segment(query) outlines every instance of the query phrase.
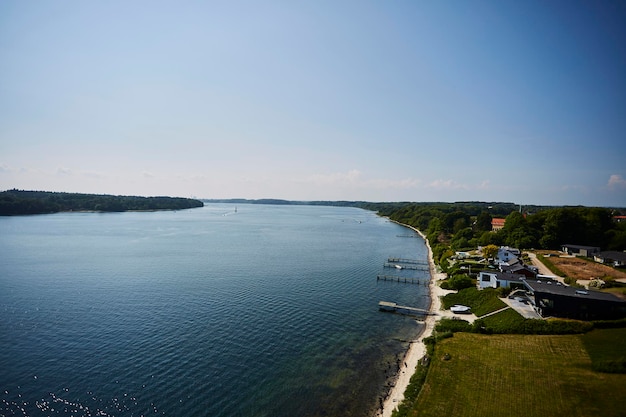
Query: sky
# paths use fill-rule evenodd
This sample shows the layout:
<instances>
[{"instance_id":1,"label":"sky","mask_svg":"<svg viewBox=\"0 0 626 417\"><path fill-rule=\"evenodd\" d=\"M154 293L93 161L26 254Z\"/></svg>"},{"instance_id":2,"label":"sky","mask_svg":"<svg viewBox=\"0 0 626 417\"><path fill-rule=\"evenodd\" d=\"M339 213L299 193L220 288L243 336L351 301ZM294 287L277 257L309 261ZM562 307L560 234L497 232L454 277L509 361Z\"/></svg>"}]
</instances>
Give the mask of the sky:
<instances>
[{"instance_id":1,"label":"sky","mask_svg":"<svg viewBox=\"0 0 626 417\"><path fill-rule=\"evenodd\" d=\"M0 190L17 189L125 195L307 200L423 201L497 201L521 204L611 206L626 206L626 1L510 1L506 0L282 1L143 1L5 0L0 3Z\"/></svg>"}]
</instances>

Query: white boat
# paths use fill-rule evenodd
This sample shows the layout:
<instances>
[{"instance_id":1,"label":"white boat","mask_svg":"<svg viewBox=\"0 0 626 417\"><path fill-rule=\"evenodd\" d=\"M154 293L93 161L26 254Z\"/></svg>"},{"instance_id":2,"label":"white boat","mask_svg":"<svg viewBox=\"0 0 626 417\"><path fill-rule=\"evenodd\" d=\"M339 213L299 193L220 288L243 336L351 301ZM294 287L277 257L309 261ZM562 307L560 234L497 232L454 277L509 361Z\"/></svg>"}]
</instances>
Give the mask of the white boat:
<instances>
[{"instance_id":1,"label":"white boat","mask_svg":"<svg viewBox=\"0 0 626 417\"><path fill-rule=\"evenodd\" d=\"M469 314L471 309L470 307L462 305L455 305L450 308L450 309L453 313L460 314Z\"/></svg>"},{"instance_id":2,"label":"white boat","mask_svg":"<svg viewBox=\"0 0 626 417\"><path fill-rule=\"evenodd\" d=\"M403 268L403 266L396 264L395 267L397 269L402 270Z\"/></svg>"}]
</instances>

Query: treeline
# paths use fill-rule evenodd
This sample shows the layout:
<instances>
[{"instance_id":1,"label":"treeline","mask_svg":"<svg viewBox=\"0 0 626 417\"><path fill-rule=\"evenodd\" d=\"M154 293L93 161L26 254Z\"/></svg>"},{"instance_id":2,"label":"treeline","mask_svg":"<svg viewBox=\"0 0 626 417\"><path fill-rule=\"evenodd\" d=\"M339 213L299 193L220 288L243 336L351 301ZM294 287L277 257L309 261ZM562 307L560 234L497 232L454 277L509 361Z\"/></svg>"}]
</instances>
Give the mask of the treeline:
<instances>
[{"instance_id":1,"label":"treeline","mask_svg":"<svg viewBox=\"0 0 626 417\"><path fill-rule=\"evenodd\" d=\"M354 207L363 208L369 203L359 201L329 201L325 200L313 201L286 200L282 199L251 199L236 198L232 199L203 199L204 202L211 203L245 204L279 205L301 205L324 206Z\"/></svg>"},{"instance_id":2,"label":"treeline","mask_svg":"<svg viewBox=\"0 0 626 417\"><path fill-rule=\"evenodd\" d=\"M459 251L493 244L498 246L506 245L523 249L559 249L561 244L574 244L599 247L603 250L614 250L621 251L626 249L626 222L615 222L614 216L623 214L624 210L592 207L560 207L524 206L520 213L520 207L510 203L495 203L463 202L461 203L390 203L372 204L363 207L373 209L393 220L413 226L425 232L436 255L448 249ZM504 228L496 232L491 231L491 221L494 217L507 219Z\"/></svg>"},{"instance_id":3,"label":"treeline","mask_svg":"<svg viewBox=\"0 0 626 417\"><path fill-rule=\"evenodd\" d=\"M87 211L110 212L159 210L175 210L202 207L203 203L199 200L183 198L122 196L36 191L26 191L13 189L0 193L0 215L42 214L69 211Z\"/></svg>"}]
</instances>

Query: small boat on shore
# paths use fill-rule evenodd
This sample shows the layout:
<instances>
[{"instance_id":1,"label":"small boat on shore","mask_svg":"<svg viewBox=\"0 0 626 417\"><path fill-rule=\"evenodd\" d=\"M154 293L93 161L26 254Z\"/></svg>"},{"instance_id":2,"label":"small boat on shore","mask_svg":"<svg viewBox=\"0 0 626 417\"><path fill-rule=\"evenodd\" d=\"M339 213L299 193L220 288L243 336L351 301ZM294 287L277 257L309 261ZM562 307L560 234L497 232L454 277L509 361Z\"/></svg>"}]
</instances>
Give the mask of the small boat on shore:
<instances>
[{"instance_id":1,"label":"small boat on shore","mask_svg":"<svg viewBox=\"0 0 626 417\"><path fill-rule=\"evenodd\" d=\"M451 307L450 306L450 311L451 311L456 314L468 314L471 312L471 308L469 306L459 305L455 305Z\"/></svg>"}]
</instances>

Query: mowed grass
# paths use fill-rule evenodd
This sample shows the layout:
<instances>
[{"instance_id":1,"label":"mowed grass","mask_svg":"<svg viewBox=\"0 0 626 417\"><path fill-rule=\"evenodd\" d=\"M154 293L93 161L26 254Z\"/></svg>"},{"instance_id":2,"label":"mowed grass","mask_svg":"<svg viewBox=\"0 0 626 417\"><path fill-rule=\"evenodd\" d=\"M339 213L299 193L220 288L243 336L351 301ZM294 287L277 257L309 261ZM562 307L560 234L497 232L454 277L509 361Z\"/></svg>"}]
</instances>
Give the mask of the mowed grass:
<instances>
[{"instance_id":1,"label":"mowed grass","mask_svg":"<svg viewBox=\"0 0 626 417\"><path fill-rule=\"evenodd\" d=\"M590 358L579 335L552 336L538 335L483 335L457 332L452 338L440 341L437 345L427 378L413 410L408 414L414 416L449 416L462 417L466 416L487 417L516 416L525 417L626 416L626 375L593 372Z\"/></svg>"}]
</instances>

